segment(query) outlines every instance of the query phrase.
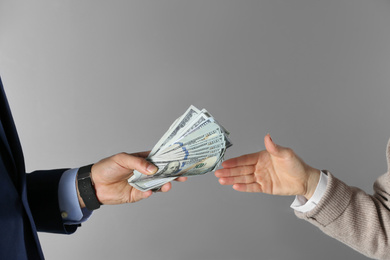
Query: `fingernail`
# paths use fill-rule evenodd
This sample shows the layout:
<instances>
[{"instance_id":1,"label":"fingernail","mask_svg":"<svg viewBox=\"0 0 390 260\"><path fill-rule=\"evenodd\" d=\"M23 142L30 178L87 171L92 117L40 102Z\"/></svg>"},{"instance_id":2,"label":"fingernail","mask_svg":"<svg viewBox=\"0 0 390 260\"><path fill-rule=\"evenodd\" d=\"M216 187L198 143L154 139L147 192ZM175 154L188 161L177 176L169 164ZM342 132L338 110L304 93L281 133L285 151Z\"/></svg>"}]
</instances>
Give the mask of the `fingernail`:
<instances>
[{"instance_id":1,"label":"fingernail","mask_svg":"<svg viewBox=\"0 0 390 260\"><path fill-rule=\"evenodd\" d=\"M159 169L157 167L151 164L147 167L148 168L146 170L150 173L154 173Z\"/></svg>"}]
</instances>

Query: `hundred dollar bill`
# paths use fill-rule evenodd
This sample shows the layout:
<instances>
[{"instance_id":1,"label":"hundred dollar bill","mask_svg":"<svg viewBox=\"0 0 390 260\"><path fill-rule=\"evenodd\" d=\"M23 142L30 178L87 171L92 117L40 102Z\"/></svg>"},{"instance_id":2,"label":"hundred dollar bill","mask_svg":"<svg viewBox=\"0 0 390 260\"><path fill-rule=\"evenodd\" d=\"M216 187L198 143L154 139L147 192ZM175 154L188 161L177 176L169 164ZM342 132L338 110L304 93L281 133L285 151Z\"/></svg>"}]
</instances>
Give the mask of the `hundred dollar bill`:
<instances>
[{"instance_id":1,"label":"hundred dollar bill","mask_svg":"<svg viewBox=\"0 0 390 260\"><path fill-rule=\"evenodd\" d=\"M194 145L199 145L201 142L221 135L221 130L219 126L217 125L210 125L207 127L205 127L194 133L190 134L183 138L179 139L174 143L168 147L164 149L162 149L160 153L161 155L174 153L181 149L184 146L188 147L192 145L193 145L192 149L196 149Z\"/></svg>"},{"instance_id":2,"label":"hundred dollar bill","mask_svg":"<svg viewBox=\"0 0 390 260\"><path fill-rule=\"evenodd\" d=\"M192 123L191 124L187 124L187 126L182 128L181 130L176 133L175 139L171 139L163 144L160 149L166 149L164 148L168 147L174 143L195 131L199 130L200 129L212 121L210 119L201 113L200 115L194 118Z\"/></svg>"},{"instance_id":3,"label":"hundred dollar bill","mask_svg":"<svg viewBox=\"0 0 390 260\"><path fill-rule=\"evenodd\" d=\"M172 181L180 176L192 176L204 174L213 170L218 166L218 164L221 160L221 158L215 156L213 157L207 157L200 160L195 163L190 165L184 169L174 174L175 170L179 167L180 162L174 162L176 161L171 162L164 167L162 174L151 179L143 179L136 182L132 184L132 186L142 191L158 188L167 183ZM168 174L175 176L167 177ZM172 173L166 173L170 171Z\"/></svg>"},{"instance_id":4,"label":"hundred dollar bill","mask_svg":"<svg viewBox=\"0 0 390 260\"><path fill-rule=\"evenodd\" d=\"M171 126L170 128L159 141L152 150L150 154L152 155L158 152L161 146L162 147L163 146L175 136L179 130L186 126L191 120L194 117L200 113L199 109L191 105L183 115L177 120L176 124Z\"/></svg>"},{"instance_id":5,"label":"hundred dollar bill","mask_svg":"<svg viewBox=\"0 0 390 260\"><path fill-rule=\"evenodd\" d=\"M214 157L223 155L225 148L225 142L223 141L223 137L219 136L211 139L203 143L204 150L197 149L193 150L189 148L184 148L185 152L171 156L167 154L158 157L154 156L147 159L155 165L160 169L155 174L151 176L145 175L137 171L135 171L130 183L134 182L148 179L152 179L158 176L173 177L170 175L174 174L174 176L181 176L180 172L184 167L195 163L208 157Z\"/></svg>"},{"instance_id":6,"label":"hundred dollar bill","mask_svg":"<svg viewBox=\"0 0 390 260\"><path fill-rule=\"evenodd\" d=\"M191 105L182 116L178 117L153 148L147 159L158 167L158 171L154 175L150 176L145 175L135 170L133 176L128 180L129 184L138 189L144 191L152 189L156 189L180 176L192 176L204 174L218 168L223 158L227 148L231 146L232 144L229 138L229 132L215 120L213 116L205 109L200 110L194 106Z\"/></svg>"}]
</instances>

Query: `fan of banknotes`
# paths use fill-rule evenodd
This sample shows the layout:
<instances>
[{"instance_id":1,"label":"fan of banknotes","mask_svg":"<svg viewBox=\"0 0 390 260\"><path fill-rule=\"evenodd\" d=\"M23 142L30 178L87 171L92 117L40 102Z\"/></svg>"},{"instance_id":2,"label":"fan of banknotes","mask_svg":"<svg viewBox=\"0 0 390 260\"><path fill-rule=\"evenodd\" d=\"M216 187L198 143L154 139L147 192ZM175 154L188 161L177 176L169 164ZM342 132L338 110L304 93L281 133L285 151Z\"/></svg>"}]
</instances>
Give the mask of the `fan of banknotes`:
<instances>
[{"instance_id":1,"label":"fan of banknotes","mask_svg":"<svg viewBox=\"0 0 390 260\"><path fill-rule=\"evenodd\" d=\"M154 175L148 176L136 171L128 181L130 185L142 191L159 189L162 185L171 181L180 176L191 176L204 174L215 170L220 164L227 148L233 145L228 138L229 132L214 119L211 114L204 109L200 110L191 105L184 114L175 121L154 147L146 159L158 167L158 171Z\"/></svg>"}]
</instances>

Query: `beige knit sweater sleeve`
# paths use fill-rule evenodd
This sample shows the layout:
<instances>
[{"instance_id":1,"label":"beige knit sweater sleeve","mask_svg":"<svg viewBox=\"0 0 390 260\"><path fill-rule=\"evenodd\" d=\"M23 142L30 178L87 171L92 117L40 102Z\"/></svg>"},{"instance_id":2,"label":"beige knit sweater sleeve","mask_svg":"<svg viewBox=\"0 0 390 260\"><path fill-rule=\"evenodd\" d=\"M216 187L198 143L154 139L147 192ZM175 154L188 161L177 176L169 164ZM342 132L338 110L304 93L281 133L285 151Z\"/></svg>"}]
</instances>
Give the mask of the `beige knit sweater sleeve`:
<instances>
[{"instance_id":1,"label":"beige knit sweater sleeve","mask_svg":"<svg viewBox=\"0 0 390 260\"><path fill-rule=\"evenodd\" d=\"M377 259L390 259L390 171L377 179L374 185L374 195L370 195L357 188L349 186L336 178L328 172L328 185L324 195L318 205L312 210L306 213L294 212L298 217L306 220L318 227L326 234L346 244L361 253L369 257ZM390 139L387 149L388 168L390 168Z\"/></svg>"}]
</instances>

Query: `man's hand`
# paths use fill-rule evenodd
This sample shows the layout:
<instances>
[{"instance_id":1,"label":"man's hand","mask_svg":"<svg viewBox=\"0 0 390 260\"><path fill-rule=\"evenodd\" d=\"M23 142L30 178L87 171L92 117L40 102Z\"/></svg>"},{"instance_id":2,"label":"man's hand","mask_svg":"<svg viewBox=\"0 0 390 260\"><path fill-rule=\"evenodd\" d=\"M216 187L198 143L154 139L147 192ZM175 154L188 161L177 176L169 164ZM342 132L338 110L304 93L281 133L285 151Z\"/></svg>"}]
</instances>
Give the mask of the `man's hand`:
<instances>
[{"instance_id":1,"label":"man's hand","mask_svg":"<svg viewBox=\"0 0 390 260\"><path fill-rule=\"evenodd\" d=\"M132 154L122 153L103 159L92 166L91 176L99 203L115 205L114 204L132 203L150 197L153 192L151 191L142 192L134 188L128 184L128 179L133 175L133 169L147 175L152 175L158 170L156 166L149 162L145 159L150 152L141 152ZM160 191L165 192L169 191L171 188L171 183L167 183L161 187ZM175 180L182 182L185 181L188 177L180 177ZM79 201L82 208L86 206L79 195Z\"/></svg>"},{"instance_id":2,"label":"man's hand","mask_svg":"<svg viewBox=\"0 0 390 260\"><path fill-rule=\"evenodd\" d=\"M269 134L264 137L266 150L251 154L244 155L239 157L230 159L222 163L223 169L215 171L215 176L219 178L220 185L233 185L234 190L246 192L261 192L276 195L303 195L309 200L314 192L318 183L320 175L320 171L309 166L295 154L293 150L274 144Z\"/></svg>"}]
</instances>

